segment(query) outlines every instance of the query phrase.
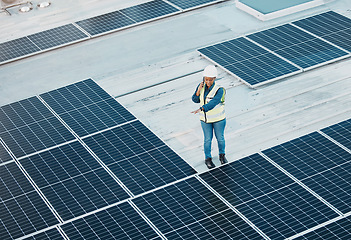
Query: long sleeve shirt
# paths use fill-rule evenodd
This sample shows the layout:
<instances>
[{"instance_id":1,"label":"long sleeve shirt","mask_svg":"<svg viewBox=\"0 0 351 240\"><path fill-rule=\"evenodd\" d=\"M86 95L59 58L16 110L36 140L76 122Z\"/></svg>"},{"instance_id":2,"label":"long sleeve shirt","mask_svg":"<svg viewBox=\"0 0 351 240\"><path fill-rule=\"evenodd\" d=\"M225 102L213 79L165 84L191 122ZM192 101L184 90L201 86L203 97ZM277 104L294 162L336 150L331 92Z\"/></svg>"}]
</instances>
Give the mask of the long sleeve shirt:
<instances>
[{"instance_id":1,"label":"long sleeve shirt","mask_svg":"<svg viewBox=\"0 0 351 240\"><path fill-rule=\"evenodd\" d=\"M204 110L204 112L207 112L211 110L218 104L221 102L221 99L223 95L223 88L219 88L213 99L212 99L206 104L202 106ZM196 93L198 89L200 84L199 84L196 89L195 92L192 97L192 101L196 103L200 103L200 96L196 96ZM205 86L204 95L205 100L208 94L212 89L214 85L214 82L209 89L205 83L204 88Z\"/></svg>"}]
</instances>

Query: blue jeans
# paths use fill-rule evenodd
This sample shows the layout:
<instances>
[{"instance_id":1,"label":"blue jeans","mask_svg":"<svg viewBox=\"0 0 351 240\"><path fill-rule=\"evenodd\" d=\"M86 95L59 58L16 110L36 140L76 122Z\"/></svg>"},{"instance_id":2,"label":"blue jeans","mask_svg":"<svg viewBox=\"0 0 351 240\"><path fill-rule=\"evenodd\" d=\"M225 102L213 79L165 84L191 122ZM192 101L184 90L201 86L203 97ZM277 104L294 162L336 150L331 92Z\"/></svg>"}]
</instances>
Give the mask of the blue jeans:
<instances>
[{"instance_id":1,"label":"blue jeans","mask_svg":"<svg viewBox=\"0 0 351 240\"><path fill-rule=\"evenodd\" d=\"M211 145L213 136L213 132L214 132L217 140L219 152L219 154L225 154L225 144L224 131L226 123L226 118L222 120L217 122L211 123L206 123L202 121L201 120L201 125L203 130L204 136L204 147L205 159L210 158L211 158Z\"/></svg>"}]
</instances>

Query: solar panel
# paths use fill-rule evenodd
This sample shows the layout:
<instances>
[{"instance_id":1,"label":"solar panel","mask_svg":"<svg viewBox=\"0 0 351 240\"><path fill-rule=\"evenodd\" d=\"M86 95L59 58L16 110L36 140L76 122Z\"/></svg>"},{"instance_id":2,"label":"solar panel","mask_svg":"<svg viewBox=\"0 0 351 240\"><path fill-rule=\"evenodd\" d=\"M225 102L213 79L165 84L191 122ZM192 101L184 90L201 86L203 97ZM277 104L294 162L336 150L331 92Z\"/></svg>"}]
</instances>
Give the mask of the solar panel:
<instances>
[{"instance_id":1,"label":"solar panel","mask_svg":"<svg viewBox=\"0 0 351 240\"><path fill-rule=\"evenodd\" d=\"M31 97L31 98L7 105L0 108L0 117L1 121L0 128L0 136L15 156L18 158L34 152L42 150L74 139L74 137L64 126L45 106L37 97Z\"/></svg>"},{"instance_id":2,"label":"solar panel","mask_svg":"<svg viewBox=\"0 0 351 240\"><path fill-rule=\"evenodd\" d=\"M232 163L225 165L224 166L199 175L203 179L214 189L230 203L235 207L240 204L269 193L290 184L294 183L294 181L277 168L271 164L257 153L256 154L246 157Z\"/></svg>"},{"instance_id":3,"label":"solar panel","mask_svg":"<svg viewBox=\"0 0 351 240\"><path fill-rule=\"evenodd\" d=\"M308 233L302 236L295 238L297 240L322 240L331 239L346 240L350 238L351 234L351 217L347 217L327 225L316 230Z\"/></svg>"},{"instance_id":4,"label":"solar panel","mask_svg":"<svg viewBox=\"0 0 351 240\"><path fill-rule=\"evenodd\" d=\"M272 81L277 80L288 75L299 73L301 70L283 59L260 47L256 44L243 37L238 38L203 48L197 49L200 53L228 71L230 73L236 76L250 86L253 87Z\"/></svg>"},{"instance_id":5,"label":"solar panel","mask_svg":"<svg viewBox=\"0 0 351 240\"><path fill-rule=\"evenodd\" d=\"M329 11L324 13L293 22L293 24L300 27L337 45L348 51L351 51L351 19L332 11Z\"/></svg>"},{"instance_id":6,"label":"solar panel","mask_svg":"<svg viewBox=\"0 0 351 240\"><path fill-rule=\"evenodd\" d=\"M56 211L58 212L62 219L67 220L98 209L120 201L130 197L115 180L111 176L77 140L75 142L58 147L20 160L21 164L47 198Z\"/></svg>"},{"instance_id":7,"label":"solar panel","mask_svg":"<svg viewBox=\"0 0 351 240\"><path fill-rule=\"evenodd\" d=\"M37 33L27 36L32 42L42 50L44 50L60 46L67 44L76 42L80 40L86 39L89 37L88 36L72 24L68 24L62 26L51 29Z\"/></svg>"},{"instance_id":8,"label":"solar panel","mask_svg":"<svg viewBox=\"0 0 351 240\"><path fill-rule=\"evenodd\" d=\"M148 2L144 3L134 6L126 8L120 10L121 13L127 16L131 19L136 22L143 22L149 20L153 20L160 17L168 15L174 13L179 12L179 10L171 5L161 0L155 0Z\"/></svg>"},{"instance_id":9,"label":"solar panel","mask_svg":"<svg viewBox=\"0 0 351 240\"><path fill-rule=\"evenodd\" d=\"M48 230L38 234L34 235L30 237L25 238L24 240L64 240L63 236L60 233L57 229L58 228L55 228Z\"/></svg>"},{"instance_id":10,"label":"solar panel","mask_svg":"<svg viewBox=\"0 0 351 240\"><path fill-rule=\"evenodd\" d=\"M2 143L1 142L0 140L0 165L1 163L5 163L5 162L13 160L9 153L7 151L4 147Z\"/></svg>"},{"instance_id":11,"label":"solar panel","mask_svg":"<svg viewBox=\"0 0 351 240\"><path fill-rule=\"evenodd\" d=\"M349 54L348 53L306 32L297 28L289 23L284 25L280 26L248 35L247 37L283 57L288 60L305 69L325 63L329 63L330 61L339 59Z\"/></svg>"},{"instance_id":12,"label":"solar panel","mask_svg":"<svg viewBox=\"0 0 351 240\"><path fill-rule=\"evenodd\" d=\"M186 9L194 8L197 7L213 3L218 2L218 0L194 0L190 1L182 0L169 0L167 1L185 10Z\"/></svg>"},{"instance_id":13,"label":"solar panel","mask_svg":"<svg viewBox=\"0 0 351 240\"><path fill-rule=\"evenodd\" d=\"M339 143L341 144L350 150L351 150L351 119L344 121L333 125L323 129L321 131L329 136Z\"/></svg>"},{"instance_id":14,"label":"solar panel","mask_svg":"<svg viewBox=\"0 0 351 240\"><path fill-rule=\"evenodd\" d=\"M271 239L284 239L291 236L339 216L338 214L302 187L296 183L279 189L275 191L237 206L236 208Z\"/></svg>"},{"instance_id":15,"label":"solar panel","mask_svg":"<svg viewBox=\"0 0 351 240\"><path fill-rule=\"evenodd\" d=\"M27 38L26 37L22 37L22 38L15 39L7 42L0 43L0 62L4 62L21 57L23 57L34 53L40 51L40 49L35 45Z\"/></svg>"},{"instance_id":16,"label":"solar panel","mask_svg":"<svg viewBox=\"0 0 351 240\"><path fill-rule=\"evenodd\" d=\"M195 173L194 169L191 167L181 158L167 146L154 134L139 121L135 121L113 129L82 139L92 150L111 170L135 195L158 187L183 178Z\"/></svg>"},{"instance_id":17,"label":"solar panel","mask_svg":"<svg viewBox=\"0 0 351 240\"><path fill-rule=\"evenodd\" d=\"M254 229L243 220L231 209L195 178L191 178L131 200L146 216L165 236L168 239L260 239L264 239Z\"/></svg>"},{"instance_id":18,"label":"solar panel","mask_svg":"<svg viewBox=\"0 0 351 240\"><path fill-rule=\"evenodd\" d=\"M306 178L347 162L351 160L351 155L346 151L317 132L312 133L290 141L263 151L263 153L299 180Z\"/></svg>"},{"instance_id":19,"label":"solar panel","mask_svg":"<svg viewBox=\"0 0 351 240\"><path fill-rule=\"evenodd\" d=\"M18 167L15 162L13 162L0 166L0 211L1 215L0 228L0 235L2 239L14 239L41 230L58 223L58 221L51 211Z\"/></svg>"},{"instance_id":20,"label":"solar panel","mask_svg":"<svg viewBox=\"0 0 351 240\"><path fill-rule=\"evenodd\" d=\"M78 25L86 31L92 36L101 34L116 30L133 24L136 22L123 14L119 11L115 11L113 12L101 15L87 19L76 22L77 26Z\"/></svg>"},{"instance_id":21,"label":"solar panel","mask_svg":"<svg viewBox=\"0 0 351 240\"><path fill-rule=\"evenodd\" d=\"M42 94L40 96L68 125L80 137L109 128L128 121L135 119L133 115L114 99L100 88L95 82L90 79Z\"/></svg>"},{"instance_id":22,"label":"solar panel","mask_svg":"<svg viewBox=\"0 0 351 240\"><path fill-rule=\"evenodd\" d=\"M75 240L84 239L116 239L120 240L125 239L161 239L158 235L139 214L135 211L131 205L127 202L111 207L107 209L63 225L62 228L68 237Z\"/></svg>"}]
</instances>

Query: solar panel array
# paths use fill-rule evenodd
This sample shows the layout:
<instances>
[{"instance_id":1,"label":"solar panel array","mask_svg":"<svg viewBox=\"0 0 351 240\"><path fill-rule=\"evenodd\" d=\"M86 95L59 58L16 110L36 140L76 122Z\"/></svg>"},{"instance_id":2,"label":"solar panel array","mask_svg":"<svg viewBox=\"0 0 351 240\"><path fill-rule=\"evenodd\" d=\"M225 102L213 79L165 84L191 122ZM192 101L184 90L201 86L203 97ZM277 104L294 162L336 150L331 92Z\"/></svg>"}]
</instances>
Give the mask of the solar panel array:
<instances>
[{"instance_id":1,"label":"solar panel array","mask_svg":"<svg viewBox=\"0 0 351 240\"><path fill-rule=\"evenodd\" d=\"M318 15L248 35L199 49L198 52L213 62L251 87L255 87L280 79L351 56L350 54L351 19L331 11Z\"/></svg>"},{"instance_id":2,"label":"solar panel array","mask_svg":"<svg viewBox=\"0 0 351 240\"><path fill-rule=\"evenodd\" d=\"M158 239L326 239L331 236L346 239L350 238L351 194L351 120L347 120L281 144L203 173L199 174L127 110L90 79L1 107L1 130L6 133L14 129L27 139L43 139L43 148L36 148L32 151L24 151L17 155L12 152L23 144L1 137L0 176L0 234L3 239ZM61 142L46 144L47 138L39 136L31 125L39 125L45 131L48 125L42 124L52 118L57 119L58 133L68 131L73 137ZM32 130L30 134L25 126ZM77 127L81 120L83 125ZM95 122L99 127L93 128ZM106 122L113 125L100 124Z\"/></svg>"},{"instance_id":3,"label":"solar panel array","mask_svg":"<svg viewBox=\"0 0 351 240\"><path fill-rule=\"evenodd\" d=\"M104 34L130 27L150 21L152 21L189 10L226 0L200 0L192 1L174 0L168 1L158 0L154 0L148 2L129 7L105 14L86 19L51 29L40 32L24 37L1 43L0 44L0 64L5 63L36 54L41 52L71 44Z\"/></svg>"}]
</instances>

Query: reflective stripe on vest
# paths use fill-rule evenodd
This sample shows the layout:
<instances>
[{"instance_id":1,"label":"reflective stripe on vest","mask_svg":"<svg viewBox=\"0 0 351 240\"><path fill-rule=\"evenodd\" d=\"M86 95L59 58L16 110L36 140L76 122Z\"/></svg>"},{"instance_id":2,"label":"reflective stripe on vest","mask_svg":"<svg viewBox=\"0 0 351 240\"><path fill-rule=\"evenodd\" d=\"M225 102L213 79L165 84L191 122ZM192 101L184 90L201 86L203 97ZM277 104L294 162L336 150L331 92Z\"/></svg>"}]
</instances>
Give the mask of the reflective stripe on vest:
<instances>
[{"instance_id":1,"label":"reflective stripe on vest","mask_svg":"<svg viewBox=\"0 0 351 240\"><path fill-rule=\"evenodd\" d=\"M202 111L198 112L200 113L200 120L205 122L207 123L211 123L219 121L224 119L225 117L225 111L224 107L225 103L225 90L223 87L224 92L220 103L216 105L213 109L207 112ZM204 92L205 87L202 88L200 92L200 102L201 106L208 103L209 101L213 99L218 90L218 89L222 87L215 82L213 87L206 97L206 101L205 103L204 94L205 90Z\"/></svg>"}]
</instances>

